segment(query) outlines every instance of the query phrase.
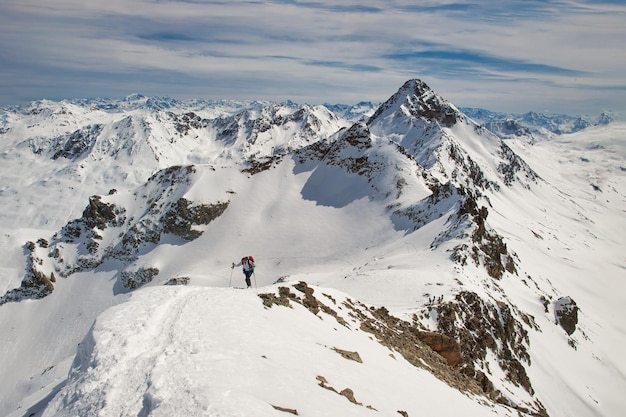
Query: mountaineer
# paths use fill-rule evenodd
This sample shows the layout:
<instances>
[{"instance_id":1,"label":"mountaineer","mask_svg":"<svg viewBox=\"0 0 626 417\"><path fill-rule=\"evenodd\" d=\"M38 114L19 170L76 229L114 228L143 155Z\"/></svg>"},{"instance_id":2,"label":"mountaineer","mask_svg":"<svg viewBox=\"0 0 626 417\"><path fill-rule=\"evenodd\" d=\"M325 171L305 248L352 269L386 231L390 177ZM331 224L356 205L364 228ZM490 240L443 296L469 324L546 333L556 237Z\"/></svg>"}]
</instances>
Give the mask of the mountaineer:
<instances>
[{"instance_id":1,"label":"mountaineer","mask_svg":"<svg viewBox=\"0 0 626 417\"><path fill-rule=\"evenodd\" d=\"M254 258L251 256L244 256L238 264L232 263L231 269L237 266L242 266L245 279L248 288L251 288L251 284L250 277L253 275L255 266L254 262Z\"/></svg>"}]
</instances>

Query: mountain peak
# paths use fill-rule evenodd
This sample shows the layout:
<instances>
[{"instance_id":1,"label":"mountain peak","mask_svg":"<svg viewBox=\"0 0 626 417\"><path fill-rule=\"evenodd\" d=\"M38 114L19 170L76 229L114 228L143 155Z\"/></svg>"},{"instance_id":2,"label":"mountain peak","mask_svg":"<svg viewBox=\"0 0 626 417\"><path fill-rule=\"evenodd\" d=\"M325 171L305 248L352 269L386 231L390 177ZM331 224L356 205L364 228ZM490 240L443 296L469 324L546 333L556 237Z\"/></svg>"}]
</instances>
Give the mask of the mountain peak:
<instances>
[{"instance_id":1,"label":"mountain peak","mask_svg":"<svg viewBox=\"0 0 626 417\"><path fill-rule=\"evenodd\" d=\"M449 127L455 124L460 115L460 113L455 106L437 94L425 83L418 79L410 79L390 98L384 103L379 108L369 120L367 124L371 124L377 119L386 117L390 114L402 114L414 118L420 118L429 121L436 121L444 126Z\"/></svg>"}]
</instances>

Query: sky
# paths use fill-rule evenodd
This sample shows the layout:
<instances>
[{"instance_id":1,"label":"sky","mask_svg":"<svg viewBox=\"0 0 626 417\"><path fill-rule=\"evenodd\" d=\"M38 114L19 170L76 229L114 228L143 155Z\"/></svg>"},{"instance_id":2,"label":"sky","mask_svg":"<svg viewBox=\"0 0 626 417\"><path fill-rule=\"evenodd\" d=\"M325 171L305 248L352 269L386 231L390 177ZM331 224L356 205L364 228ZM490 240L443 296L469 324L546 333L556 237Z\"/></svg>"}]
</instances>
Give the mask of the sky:
<instances>
[{"instance_id":1,"label":"sky","mask_svg":"<svg viewBox=\"0 0 626 417\"><path fill-rule=\"evenodd\" d=\"M623 0L549 1L467 1L347 0L340 2L328 0L243 0L21 0L0 2L0 105L26 104L31 100L98 97L121 98L133 93L178 98L285 100L308 104L373 102L386 100L407 80L418 77L455 105L510 112L538 111L596 116L610 110L618 119L626 119L626 4Z\"/></svg>"}]
</instances>

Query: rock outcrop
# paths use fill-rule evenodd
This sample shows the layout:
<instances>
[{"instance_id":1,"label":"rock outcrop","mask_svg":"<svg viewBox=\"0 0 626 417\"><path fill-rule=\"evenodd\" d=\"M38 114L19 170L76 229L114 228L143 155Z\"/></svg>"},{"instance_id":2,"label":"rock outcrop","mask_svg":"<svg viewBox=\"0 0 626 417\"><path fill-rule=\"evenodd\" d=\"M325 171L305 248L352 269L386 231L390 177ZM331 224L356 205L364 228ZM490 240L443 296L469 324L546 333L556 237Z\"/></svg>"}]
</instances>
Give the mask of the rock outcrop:
<instances>
[{"instance_id":1,"label":"rock outcrop","mask_svg":"<svg viewBox=\"0 0 626 417\"><path fill-rule=\"evenodd\" d=\"M568 335L572 335L576 331L576 327L578 323L578 307L575 301L570 296L565 296L558 299L555 303L555 314L556 322L566 331Z\"/></svg>"}]
</instances>

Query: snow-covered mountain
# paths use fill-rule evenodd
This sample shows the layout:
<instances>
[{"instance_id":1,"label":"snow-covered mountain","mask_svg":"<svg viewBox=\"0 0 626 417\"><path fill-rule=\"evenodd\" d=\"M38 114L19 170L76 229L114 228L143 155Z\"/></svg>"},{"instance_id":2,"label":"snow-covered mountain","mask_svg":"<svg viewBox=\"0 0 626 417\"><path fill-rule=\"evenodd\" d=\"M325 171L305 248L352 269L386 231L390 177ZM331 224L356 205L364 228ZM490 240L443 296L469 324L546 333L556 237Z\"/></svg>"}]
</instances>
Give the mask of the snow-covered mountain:
<instances>
[{"instance_id":1,"label":"snow-covered mountain","mask_svg":"<svg viewBox=\"0 0 626 417\"><path fill-rule=\"evenodd\" d=\"M464 113L478 123L503 138L524 138L533 142L563 134L574 133L595 125L606 125L615 120L610 113L603 113L596 119L582 116L558 115L539 113L532 111L522 114L514 114L491 111L479 108L461 108Z\"/></svg>"},{"instance_id":2,"label":"snow-covered mountain","mask_svg":"<svg viewBox=\"0 0 626 417\"><path fill-rule=\"evenodd\" d=\"M4 255L0 271L0 368L4 377L0 413L11 416L306 415L488 415L613 416L624 410L619 396L626 387L626 362L618 349L626 340L624 301L625 124L611 122L566 134L552 131L537 142L524 135L499 136L487 124L439 96L420 80L409 80L382 105L312 106L287 103L178 100L133 95L122 100L38 101L26 109L6 109L1 120L1 245ZM250 253L257 261L253 290L242 290L242 272L229 266ZM525 123L545 130L544 119Z\"/></svg>"}]
</instances>

